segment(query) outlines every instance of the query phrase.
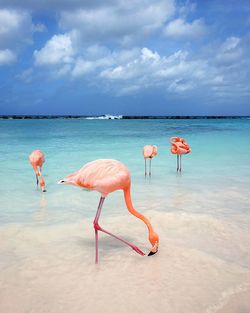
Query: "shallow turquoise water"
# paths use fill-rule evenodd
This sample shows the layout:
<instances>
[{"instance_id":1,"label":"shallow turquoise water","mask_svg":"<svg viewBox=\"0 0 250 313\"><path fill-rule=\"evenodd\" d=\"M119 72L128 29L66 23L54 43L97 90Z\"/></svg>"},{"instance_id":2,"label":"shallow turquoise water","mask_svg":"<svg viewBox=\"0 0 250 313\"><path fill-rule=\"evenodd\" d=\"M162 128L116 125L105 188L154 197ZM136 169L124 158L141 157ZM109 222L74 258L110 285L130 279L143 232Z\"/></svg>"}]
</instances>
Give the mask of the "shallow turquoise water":
<instances>
[{"instance_id":1,"label":"shallow turquoise water","mask_svg":"<svg viewBox=\"0 0 250 313\"><path fill-rule=\"evenodd\" d=\"M248 222L243 216L249 214L250 154L250 119L228 120L114 120L65 120L0 120L0 194L1 198L0 223L57 223L75 221L94 216L99 196L96 192L86 192L74 187L57 185L56 182L68 174L77 170L88 161L100 158L113 158L124 162L131 172L134 204L139 210L175 211L209 214L233 219L246 226ZM28 155L35 149L41 149L45 154L46 160L43 170L48 192L44 194L36 189L34 172L28 161ZM183 157L183 174L176 174L176 157L171 155L169 140L170 136L180 136L185 138L192 148L192 153ZM120 215L127 214L120 191L109 196L103 215ZM159 153L152 162L152 179L144 178L144 161L142 155L142 147L147 144L157 145Z\"/></svg>"}]
</instances>

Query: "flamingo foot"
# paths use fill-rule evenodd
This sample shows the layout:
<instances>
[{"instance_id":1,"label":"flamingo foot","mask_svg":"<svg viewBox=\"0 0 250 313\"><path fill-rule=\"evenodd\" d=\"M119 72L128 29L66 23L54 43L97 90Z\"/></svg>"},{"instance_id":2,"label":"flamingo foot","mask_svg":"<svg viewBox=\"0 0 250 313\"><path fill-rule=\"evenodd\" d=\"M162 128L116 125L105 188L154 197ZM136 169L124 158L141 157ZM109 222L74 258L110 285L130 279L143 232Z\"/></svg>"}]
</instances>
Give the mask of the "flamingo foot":
<instances>
[{"instance_id":1,"label":"flamingo foot","mask_svg":"<svg viewBox=\"0 0 250 313\"><path fill-rule=\"evenodd\" d=\"M132 246L132 249L139 254L143 256L145 255L145 253L141 251L138 247L134 246Z\"/></svg>"}]
</instances>

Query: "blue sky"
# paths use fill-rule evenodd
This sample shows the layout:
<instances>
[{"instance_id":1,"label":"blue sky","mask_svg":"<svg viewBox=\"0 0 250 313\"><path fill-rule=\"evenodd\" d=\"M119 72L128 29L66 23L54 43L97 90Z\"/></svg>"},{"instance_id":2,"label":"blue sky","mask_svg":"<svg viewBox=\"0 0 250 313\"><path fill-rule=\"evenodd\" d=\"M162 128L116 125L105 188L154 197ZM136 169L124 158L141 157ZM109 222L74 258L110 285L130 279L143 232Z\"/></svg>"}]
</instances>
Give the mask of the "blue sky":
<instances>
[{"instance_id":1,"label":"blue sky","mask_svg":"<svg viewBox=\"0 0 250 313\"><path fill-rule=\"evenodd\" d=\"M23 0L0 0L0 114L96 114L153 115L250 115L250 0L244 0L213 0L185 1L163 0L84 0L45 0L41 1Z\"/></svg>"}]
</instances>

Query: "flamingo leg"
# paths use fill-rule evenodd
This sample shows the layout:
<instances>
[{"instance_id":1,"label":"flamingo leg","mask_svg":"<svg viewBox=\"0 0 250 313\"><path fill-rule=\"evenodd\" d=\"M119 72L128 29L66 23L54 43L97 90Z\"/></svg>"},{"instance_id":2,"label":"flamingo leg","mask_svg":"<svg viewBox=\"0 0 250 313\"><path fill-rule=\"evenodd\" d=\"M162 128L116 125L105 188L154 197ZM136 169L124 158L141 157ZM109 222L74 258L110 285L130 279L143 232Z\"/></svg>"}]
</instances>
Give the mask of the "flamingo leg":
<instances>
[{"instance_id":1,"label":"flamingo leg","mask_svg":"<svg viewBox=\"0 0 250 313\"><path fill-rule=\"evenodd\" d=\"M179 155L177 153L177 173L179 170Z\"/></svg>"},{"instance_id":2,"label":"flamingo leg","mask_svg":"<svg viewBox=\"0 0 250 313\"><path fill-rule=\"evenodd\" d=\"M151 161L152 159L150 157L150 161L149 172L149 176L151 176Z\"/></svg>"},{"instance_id":3,"label":"flamingo leg","mask_svg":"<svg viewBox=\"0 0 250 313\"><path fill-rule=\"evenodd\" d=\"M98 261L98 231L99 230L95 229L95 238L96 252L95 262L97 265Z\"/></svg>"},{"instance_id":4,"label":"flamingo leg","mask_svg":"<svg viewBox=\"0 0 250 313\"><path fill-rule=\"evenodd\" d=\"M105 199L105 197L101 197L99 203L95 218L93 224L94 224L95 232L95 237L96 253L96 257L95 261L97 265L98 262L98 229L97 225L98 227L98 222L100 215L102 206Z\"/></svg>"},{"instance_id":5,"label":"flamingo leg","mask_svg":"<svg viewBox=\"0 0 250 313\"><path fill-rule=\"evenodd\" d=\"M147 176L147 172L146 159L145 160L145 176Z\"/></svg>"},{"instance_id":6,"label":"flamingo leg","mask_svg":"<svg viewBox=\"0 0 250 313\"><path fill-rule=\"evenodd\" d=\"M182 168L181 159L182 161L181 156L180 154L180 167L179 171L181 172Z\"/></svg>"},{"instance_id":7,"label":"flamingo leg","mask_svg":"<svg viewBox=\"0 0 250 313\"><path fill-rule=\"evenodd\" d=\"M37 187L39 182L38 178L37 173L36 176L36 181Z\"/></svg>"},{"instance_id":8,"label":"flamingo leg","mask_svg":"<svg viewBox=\"0 0 250 313\"><path fill-rule=\"evenodd\" d=\"M98 263L98 231L101 231L117 239L125 244L129 246L135 251L139 254L143 256L145 255L139 248L125 240L100 227L99 223L99 219L101 212L102 207L105 199L105 197L101 197L100 200L95 218L93 223L95 231L96 249L96 263Z\"/></svg>"}]
</instances>

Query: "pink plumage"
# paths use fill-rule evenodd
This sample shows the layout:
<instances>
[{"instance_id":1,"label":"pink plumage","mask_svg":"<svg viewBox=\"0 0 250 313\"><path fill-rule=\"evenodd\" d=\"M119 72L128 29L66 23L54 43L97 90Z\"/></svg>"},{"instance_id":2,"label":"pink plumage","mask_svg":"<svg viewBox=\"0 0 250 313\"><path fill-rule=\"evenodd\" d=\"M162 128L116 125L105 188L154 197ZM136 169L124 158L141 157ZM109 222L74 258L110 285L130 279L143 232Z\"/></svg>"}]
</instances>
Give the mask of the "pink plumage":
<instances>
[{"instance_id":1,"label":"pink plumage","mask_svg":"<svg viewBox=\"0 0 250 313\"><path fill-rule=\"evenodd\" d=\"M95 190L101 193L105 197L106 195L119 189L124 189L130 186L130 174L127 168L120 162L115 160L104 159L100 159L88 163L82 167L79 171L69 175L63 179L66 184L70 184L84 188L89 189Z\"/></svg>"},{"instance_id":2,"label":"pink plumage","mask_svg":"<svg viewBox=\"0 0 250 313\"><path fill-rule=\"evenodd\" d=\"M189 146L184 138L176 137L172 137L170 138L171 148L171 153L177 155L177 171L181 172L182 168L181 161L181 156L187 154L189 154L191 151L190 146Z\"/></svg>"},{"instance_id":3,"label":"pink plumage","mask_svg":"<svg viewBox=\"0 0 250 313\"><path fill-rule=\"evenodd\" d=\"M32 165L33 167L33 165L38 166L41 168L42 168L44 161L45 163L45 158L43 152L40 150L35 150L30 154L29 159L29 160Z\"/></svg>"}]
</instances>

